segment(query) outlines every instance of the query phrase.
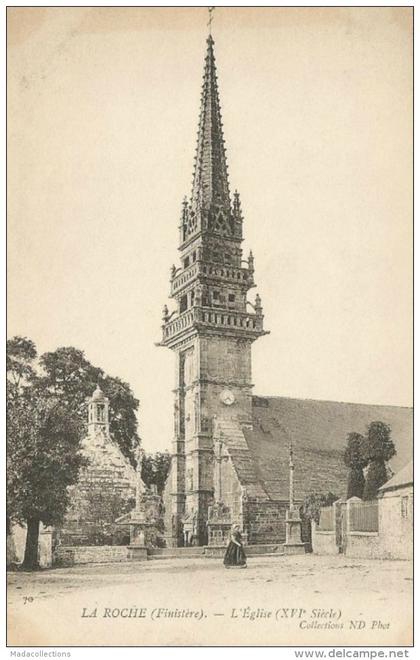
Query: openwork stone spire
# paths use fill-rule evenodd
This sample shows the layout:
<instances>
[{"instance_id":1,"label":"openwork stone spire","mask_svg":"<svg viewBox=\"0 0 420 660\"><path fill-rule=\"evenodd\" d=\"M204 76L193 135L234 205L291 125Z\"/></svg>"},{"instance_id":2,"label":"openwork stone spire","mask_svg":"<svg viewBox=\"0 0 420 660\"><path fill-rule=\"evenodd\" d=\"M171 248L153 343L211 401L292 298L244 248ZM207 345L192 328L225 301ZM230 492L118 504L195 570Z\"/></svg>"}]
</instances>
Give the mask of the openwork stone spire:
<instances>
[{"instance_id":1,"label":"openwork stone spire","mask_svg":"<svg viewBox=\"0 0 420 660\"><path fill-rule=\"evenodd\" d=\"M226 160L219 99L218 91L213 39L210 34L207 39L207 49L203 81L197 146L191 203L193 212L197 215L202 211L207 212L211 210L218 211L222 209L229 215L231 209Z\"/></svg>"}]
</instances>

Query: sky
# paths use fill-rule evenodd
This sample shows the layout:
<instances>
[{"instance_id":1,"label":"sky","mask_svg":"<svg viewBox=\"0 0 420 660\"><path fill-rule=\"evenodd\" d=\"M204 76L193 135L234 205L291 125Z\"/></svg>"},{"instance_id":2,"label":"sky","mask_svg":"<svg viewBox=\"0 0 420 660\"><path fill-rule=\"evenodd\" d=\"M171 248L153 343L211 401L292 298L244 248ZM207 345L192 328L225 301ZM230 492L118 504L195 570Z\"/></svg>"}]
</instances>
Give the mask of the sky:
<instances>
[{"instance_id":1,"label":"sky","mask_svg":"<svg viewBox=\"0 0 420 660\"><path fill-rule=\"evenodd\" d=\"M255 394L379 404L412 405L412 61L411 9L407 7L277 8L217 8L214 14L213 34L231 189L240 190L244 220L244 255L252 248L255 258L255 276L269 334L253 344L253 378ZM161 338L161 310L168 301L170 266L178 261L178 227L183 196L190 194L207 31L206 8L8 8L8 336L25 335L34 340L40 353L62 346L77 346L94 365L128 382L140 400L139 429L146 451L169 449L172 441L174 354L154 344Z\"/></svg>"}]
</instances>

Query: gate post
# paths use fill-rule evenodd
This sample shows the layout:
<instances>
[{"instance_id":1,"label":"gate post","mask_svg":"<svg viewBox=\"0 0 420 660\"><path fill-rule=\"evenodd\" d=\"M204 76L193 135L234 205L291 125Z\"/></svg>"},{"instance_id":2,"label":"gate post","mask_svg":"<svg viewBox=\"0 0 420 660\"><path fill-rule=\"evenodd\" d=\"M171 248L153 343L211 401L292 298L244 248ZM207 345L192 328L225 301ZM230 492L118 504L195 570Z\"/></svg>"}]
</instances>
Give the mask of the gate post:
<instances>
[{"instance_id":1,"label":"gate post","mask_svg":"<svg viewBox=\"0 0 420 660\"><path fill-rule=\"evenodd\" d=\"M340 499L333 503L333 522L335 534L336 543L339 554L343 552L343 525L342 521L343 513L343 509L345 509L345 500Z\"/></svg>"},{"instance_id":2,"label":"gate post","mask_svg":"<svg viewBox=\"0 0 420 660\"><path fill-rule=\"evenodd\" d=\"M344 553L346 552L347 544L347 536L353 531L352 520L352 513L353 507L357 506L362 500L356 496L354 496L346 501L346 525L345 534Z\"/></svg>"}]
</instances>

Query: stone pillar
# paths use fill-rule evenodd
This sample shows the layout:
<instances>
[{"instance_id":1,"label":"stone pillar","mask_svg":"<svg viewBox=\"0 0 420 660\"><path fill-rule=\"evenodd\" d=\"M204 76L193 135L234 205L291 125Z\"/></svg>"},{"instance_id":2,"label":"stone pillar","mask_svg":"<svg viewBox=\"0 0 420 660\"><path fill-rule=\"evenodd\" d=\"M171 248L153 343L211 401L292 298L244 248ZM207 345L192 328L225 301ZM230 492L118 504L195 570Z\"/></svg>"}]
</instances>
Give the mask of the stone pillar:
<instances>
[{"instance_id":1,"label":"stone pillar","mask_svg":"<svg viewBox=\"0 0 420 660\"><path fill-rule=\"evenodd\" d=\"M136 504L135 508L131 513L128 522L130 526L130 544L128 547L128 556L130 560L147 560L147 547L153 547L156 541L157 523L160 513L161 498L157 494L146 491L145 485L141 477L141 472L144 455L144 450L139 446L136 455L137 464L136 469L137 480L136 487Z\"/></svg>"},{"instance_id":2,"label":"stone pillar","mask_svg":"<svg viewBox=\"0 0 420 660\"><path fill-rule=\"evenodd\" d=\"M343 526L347 527L346 526L347 521L345 519L343 522L343 516L346 515L346 507L345 500L340 498L340 499L334 502L332 506L333 508L333 523L334 527L337 550L338 554L344 552L345 536L343 532Z\"/></svg>"},{"instance_id":3,"label":"stone pillar","mask_svg":"<svg viewBox=\"0 0 420 660\"><path fill-rule=\"evenodd\" d=\"M294 473L293 450L292 445L290 442L289 455L289 509L286 513L286 542L284 545L284 552L287 554L303 554L305 551L305 546L302 541L301 526L302 524L299 510L294 503Z\"/></svg>"},{"instance_id":4,"label":"stone pillar","mask_svg":"<svg viewBox=\"0 0 420 660\"><path fill-rule=\"evenodd\" d=\"M347 535L353 531L352 516L352 511L353 507L358 506L362 500L356 496L354 496L346 501L346 529Z\"/></svg>"},{"instance_id":5,"label":"stone pillar","mask_svg":"<svg viewBox=\"0 0 420 660\"><path fill-rule=\"evenodd\" d=\"M145 453L143 449L139 446L136 452L136 511L140 511L141 505L142 497L145 492L146 488L141 476L142 469L142 465Z\"/></svg>"}]
</instances>

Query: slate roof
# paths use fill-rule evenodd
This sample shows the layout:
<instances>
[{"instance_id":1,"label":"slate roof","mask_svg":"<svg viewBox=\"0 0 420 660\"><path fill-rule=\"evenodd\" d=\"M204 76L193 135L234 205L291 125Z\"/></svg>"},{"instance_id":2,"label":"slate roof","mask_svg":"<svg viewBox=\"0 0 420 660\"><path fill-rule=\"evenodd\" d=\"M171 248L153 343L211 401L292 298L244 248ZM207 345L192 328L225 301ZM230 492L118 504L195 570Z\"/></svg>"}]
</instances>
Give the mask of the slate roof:
<instances>
[{"instance_id":1,"label":"slate roof","mask_svg":"<svg viewBox=\"0 0 420 660\"><path fill-rule=\"evenodd\" d=\"M347 470L342 461L347 434L352 431L364 433L368 424L373 421L383 421L391 426L393 440L398 453L390 462L391 468L396 472L412 458L413 446L413 412L412 408L273 397L253 397L253 429L242 428L244 442L235 442L233 436L229 448L235 469L242 484L263 496L264 492L271 499L287 499L289 491L289 443L293 442L295 470L295 492L297 500L312 492L332 492L339 496L346 495Z\"/></svg>"},{"instance_id":2,"label":"slate roof","mask_svg":"<svg viewBox=\"0 0 420 660\"><path fill-rule=\"evenodd\" d=\"M411 461L403 468L382 486L379 490L383 492L389 490L391 490L405 486L413 484L413 461Z\"/></svg>"},{"instance_id":3,"label":"slate roof","mask_svg":"<svg viewBox=\"0 0 420 660\"><path fill-rule=\"evenodd\" d=\"M258 470L258 466L254 455L251 451L246 439L242 428L236 421L221 419L218 422L218 431L222 437L232 461L237 476L242 486L246 487L248 496L266 499L271 499L264 485L262 477Z\"/></svg>"}]
</instances>

